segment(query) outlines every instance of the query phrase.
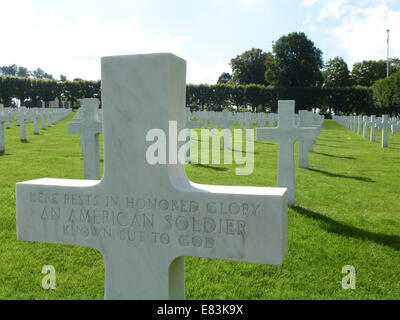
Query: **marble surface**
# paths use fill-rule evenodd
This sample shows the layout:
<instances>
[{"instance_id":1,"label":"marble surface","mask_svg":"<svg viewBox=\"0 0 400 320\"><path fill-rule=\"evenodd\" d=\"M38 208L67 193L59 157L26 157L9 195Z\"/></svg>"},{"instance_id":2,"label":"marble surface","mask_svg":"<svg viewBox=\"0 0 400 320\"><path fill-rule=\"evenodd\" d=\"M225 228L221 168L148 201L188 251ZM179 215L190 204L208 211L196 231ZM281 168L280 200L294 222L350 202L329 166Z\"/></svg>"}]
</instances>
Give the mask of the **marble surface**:
<instances>
[{"instance_id":1,"label":"marble surface","mask_svg":"<svg viewBox=\"0 0 400 320\"><path fill-rule=\"evenodd\" d=\"M15 114L15 118L17 121L20 127L20 140L23 141L27 141L26 125L30 119L29 116L25 107L20 107L16 113Z\"/></svg>"},{"instance_id":2,"label":"marble surface","mask_svg":"<svg viewBox=\"0 0 400 320\"><path fill-rule=\"evenodd\" d=\"M39 134L39 120L40 116L38 108L32 108L32 111L31 109L28 116L32 121L34 125L33 134Z\"/></svg>"},{"instance_id":3,"label":"marble surface","mask_svg":"<svg viewBox=\"0 0 400 320\"><path fill-rule=\"evenodd\" d=\"M102 94L105 168L103 180L68 180L44 179L17 183L17 235L20 240L67 244L93 247L100 251L105 260L105 299L185 299L184 256L191 256L279 265L283 263L287 247L287 190L283 188L272 188L198 185L188 180L183 164L149 165L145 156L148 143L145 138L150 129L158 128L168 132L169 120L177 120L179 130L185 127L186 62L173 54L152 54L148 55L119 56L102 58Z\"/></svg>"},{"instance_id":4,"label":"marble surface","mask_svg":"<svg viewBox=\"0 0 400 320\"><path fill-rule=\"evenodd\" d=\"M67 128L67 133L76 133L80 134L80 139L82 148L82 152L84 160L84 179L93 180L100 180L100 169L99 146L99 134L102 133L102 124L98 117L99 107L99 99L81 99L81 108L82 112L81 119L68 123Z\"/></svg>"},{"instance_id":5,"label":"marble surface","mask_svg":"<svg viewBox=\"0 0 400 320\"><path fill-rule=\"evenodd\" d=\"M388 146L388 129L390 128L389 119L389 115L383 115L382 118L382 120L377 123L377 127L381 129L382 131L382 142L381 144L383 148L387 148Z\"/></svg>"},{"instance_id":6,"label":"marble surface","mask_svg":"<svg viewBox=\"0 0 400 320\"><path fill-rule=\"evenodd\" d=\"M375 142L376 140L376 127L377 123L376 116L374 115L372 115L369 120L368 125L370 128L370 140L371 142Z\"/></svg>"},{"instance_id":7,"label":"marble surface","mask_svg":"<svg viewBox=\"0 0 400 320\"><path fill-rule=\"evenodd\" d=\"M279 118L278 127L270 128L258 128L256 131L256 141L275 141L279 143L278 166L278 187L288 188L288 197L289 205L294 206L295 202L294 166L294 141L314 141L318 129L314 127L299 127L294 124L295 114L295 101L289 100L283 100L278 103Z\"/></svg>"},{"instance_id":8,"label":"marble surface","mask_svg":"<svg viewBox=\"0 0 400 320\"><path fill-rule=\"evenodd\" d=\"M319 130L314 130L314 136L312 140L303 140L299 141L298 146L298 168L308 168L308 153L312 150L313 146L317 139L320 132ZM313 112L305 110L299 110L299 127L314 127L320 129L321 125L313 126Z\"/></svg>"},{"instance_id":9,"label":"marble surface","mask_svg":"<svg viewBox=\"0 0 400 320\"><path fill-rule=\"evenodd\" d=\"M362 125L363 123L363 136L364 138L368 138L368 125L369 121L368 116L363 116L362 121L363 121Z\"/></svg>"},{"instance_id":10,"label":"marble surface","mask_svg":"<svg viewBox=\"0 0 400 320\"><path fill-rule=\"evenodd\" d=\"M5 112L3 104L0 104L0 152L4 152L5 150L5 141L4 124L6 124L9 120L9 115Z\"/></svg>"}]
</instances>

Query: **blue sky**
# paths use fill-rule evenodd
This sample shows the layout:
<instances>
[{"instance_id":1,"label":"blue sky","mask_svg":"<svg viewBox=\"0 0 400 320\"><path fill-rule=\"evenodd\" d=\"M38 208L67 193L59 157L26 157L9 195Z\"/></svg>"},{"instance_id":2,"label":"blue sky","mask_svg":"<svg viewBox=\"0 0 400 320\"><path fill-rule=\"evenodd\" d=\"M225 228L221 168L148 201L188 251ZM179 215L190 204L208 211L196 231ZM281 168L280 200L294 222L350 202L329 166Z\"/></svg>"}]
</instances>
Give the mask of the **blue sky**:
<instances>
[{"instance_id":1,"label":"blue sky","mask_svg":"<svg viewBox=\"0 0 400 320\"><path fill-rule=\"evenodd\" d=\"M400 57L400 1L396 0L191 0L68 0L1 0L0 5L2 16L0 23L0 35L2 42L0 53L0 65L16 64L33 69L40 67L57 78L63 73L69 78L100 79L100 57L108 55L159 52L172 52L188 61L188 83L215 83L222 72L231 72L229 65L230 59L253 47L271 51L273 42L281 36L296 31L303 31L323 52L325 61L336 56L342 56L351 67L354 62L366 59L386 59L386 29L391 29L391 56Z\"/></svg>"}]
</instances>

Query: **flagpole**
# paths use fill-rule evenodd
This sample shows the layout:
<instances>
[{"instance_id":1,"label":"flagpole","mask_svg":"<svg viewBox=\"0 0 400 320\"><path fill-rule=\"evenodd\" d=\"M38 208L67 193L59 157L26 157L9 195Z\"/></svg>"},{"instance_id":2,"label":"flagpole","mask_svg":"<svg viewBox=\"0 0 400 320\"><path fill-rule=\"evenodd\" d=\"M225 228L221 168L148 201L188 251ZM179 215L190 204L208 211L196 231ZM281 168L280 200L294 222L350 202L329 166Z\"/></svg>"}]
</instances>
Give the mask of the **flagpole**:
<instances>
[{"instance_id":1,"label":"flagpole","mask_svg":"<svg viewBox=\"0 0 400 320\"><path fill-rule=\"evenodd\" d=\"M387 77L389 77L389 64L390 66L389 57L389 34L390 30L388 28L387 33Z\"/></svg>"}]
</instances>

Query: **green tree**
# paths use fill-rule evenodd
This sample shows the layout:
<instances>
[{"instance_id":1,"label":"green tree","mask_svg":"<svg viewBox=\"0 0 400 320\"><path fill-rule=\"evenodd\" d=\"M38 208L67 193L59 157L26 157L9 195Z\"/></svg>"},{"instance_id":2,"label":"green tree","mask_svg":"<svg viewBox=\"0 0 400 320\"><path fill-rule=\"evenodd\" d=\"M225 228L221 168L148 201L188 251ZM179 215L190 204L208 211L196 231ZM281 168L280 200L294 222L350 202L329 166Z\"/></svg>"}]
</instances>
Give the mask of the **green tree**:
<instances>
[{"instance_id":1,"label":"green tree","mask_svg":"<svg viewBox=\"0 0 400 320\"><path fill-rule=\"evenodd\" d=\"M37 69L32 72L32 73L34 77L34 78L39 79L53 79L53 77L52 75L47 73L40 68Z\"/></svg>"},{"instance_id":2,"label":"green tree","mask_svg":"<svg viewBox=\"0 0 400 320\"><path fill-rule=\"evenodd\" d=\"M12 76L3 76L1 77L0 78L0 95L2 102L6 108L10 106L12 102L12 98L16 95L16 78Z\"/></svg>"},{"instance_id":3,"label":"green tree","mask_svg":"<svg viewBox=\"0 0 400 320\"><path fill-rule=\"evenodd\" d=\"M391 58L390 61L390 74L396 73L396 72L400 71L400 59L398 58Z\"/></svg>"},{"instance_id":4,"label":"green tree","mask_svg":"<svg viewBox=\"0 0 400 320\"><path fill-rule=\"evenodd\" d=\"M324 86L332 88L333 87L346 87L351 85L350 76L350 72L346 63L343 58L339 57L335 57L335 58L328 61L325 65L322 73L324 80Z\"/></svg>"},{"instance_id":5,"label":"green tree","mask_svg":"<svg viewBox=\"0 0 400 320\"><path fill-rule=\"evenodd\" d=\"M63 96L66 97L67 101L69 101L73 104L77 99L82 98L82 90L80 81L67 81L62 83L64 86Z\"/></svg>"},{"instance_id":6,"label":"green tree","mask_svg":"<svg viewBox=\"0 0 400 320\"><path fill-rule=\"evenodd\" d=\"M21 104L19 105L24 106L25 106L25 100L29 98L33 95L31 86L31 82L30 79L26 78L14 78L15 84L15 97L19 99Z\"/></svg>"},{"instance_id":7,"label":"green tree","mask_svg":"<svg viewBox=\"0 0 400 320\"><path fill-rule=\"evenodd\" d=\"M306 87L315 86L322 83L322 76L321 69L323 65L322 55L322 51L315 47L314 43L302 32L298 33L294 32L280 38L273 44L273 55L265 59L265 65L266 69L265 76L266 80L276 86L293 87Z\"/></svg>"},{"instance_id":8,"label":"green tree","mask_svg":"<svg viewBox=\"0 0 400 320\"><path fill-rule=\"evenodd\" d=\"M265 72L266 70L265 65L266 53L259 49L252 48L252 49L245 52L233 59L232 58L230 64L233 73L232 82L237 85L256 84L268 84L265 78Z\"/></svg>"},{"instance_id":9,"label":"green tree","mask_svg":"<svg viewBox=\"0 0 400 320\"><path fill-rule=\"evenodd\" d=\"M374 82L380 79L386 78L387 74L387 62L384 60L375 61L373 60L363 60L365 61L355 63L352 68L351 77L353 81L356 85L366 86L370 87Z\"/></svg>"},{"instance_id":10,"label":"green tree","mask_svg":"<svg viewBox=\"0 0 400 320\"><path fill-rule=\"evenodd\" d=\"M18 72L18 66L14 64L13 65L5 66L0 67L0 73L4 75L16 76Z\"/></svg>"},{"instance_id":11,"label":"green tree","mask_svg":"<svg viewBox=\"0 0 400 320\"><path fill-rule=\"evenodd\" d=\"M232 80L232 75L229 73L226 72L222 73L218 79L217 83L219 84L223 84L228 83Z\"/></svg>"},{"instance_id":12,"label":"green tree","mask_svg":"<svg viewBox=\"0 0 400 320\"><path fill-rule=\"evenodd\" d=\"M16 75L20 77L28 78L30 76L30 72L27 68L23 67L19 66L21 67L18 67L18 71Z\"/></svg>"},{"instance_id":13,"label":"green tree","mask_svg":"<svg viewBox=\"0 0 400 320\"><path fill-rule=\"evenodd\" d=\"M372 98L377 115L378 114L390 114L396 116L400 114L400 71L397 71L388 78L383 78L378 80L373 84L371 88L372 94Z\"/></svg>"}]
</instances>

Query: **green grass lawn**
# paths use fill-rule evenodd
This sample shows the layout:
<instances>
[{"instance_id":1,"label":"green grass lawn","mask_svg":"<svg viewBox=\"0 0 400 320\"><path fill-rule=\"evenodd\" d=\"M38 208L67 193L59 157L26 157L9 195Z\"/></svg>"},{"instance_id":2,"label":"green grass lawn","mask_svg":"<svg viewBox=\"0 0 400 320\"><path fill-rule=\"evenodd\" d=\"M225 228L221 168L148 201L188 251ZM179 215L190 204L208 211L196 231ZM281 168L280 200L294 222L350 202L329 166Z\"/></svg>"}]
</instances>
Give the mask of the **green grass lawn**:
<instances>
[{"instance_id":1,"label":"green grass lawn","mask_svg":"<svg viewBox=\"0 0 400 320\"><path fill-rule=\"evenodd\" d=\"M288 250L283 266L273 266L187 257L186 262L186 289L187 299L400 299L400 133L394 136L389 134L389 148L382 149L379 142L373 143L329 120L324 125L314 153L309 154L310 169L296 169L296 207L289 209ZM11 129L5 130L6 140L6 152L0 156L0 299L102 299L104 288L104 264L100 254L94 249L60 245L16 241L15 186L17 182L46 177L57 178L79 179L83 178L83 163L79 136L67 134L66 124L73 118L71 114L68 118L38 135L33 135L33 124L27 125L28 143L19 142L19 129L14 121ZM248 176L235 176L235 165L187 165L187 174L191 180L198 183L228 185L276 186L277 144L270 142L255 142L255 169L253 174ZM54 265L57 273L57 289L50 291L43 290L41 283L44 276L41 272L43 265ZM357 290L342 290L342 268L346 265L354 266L357 273Z\"/></svg>"}]
</instances>

